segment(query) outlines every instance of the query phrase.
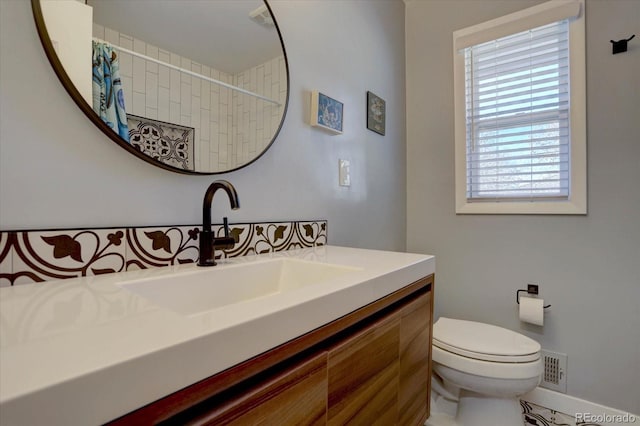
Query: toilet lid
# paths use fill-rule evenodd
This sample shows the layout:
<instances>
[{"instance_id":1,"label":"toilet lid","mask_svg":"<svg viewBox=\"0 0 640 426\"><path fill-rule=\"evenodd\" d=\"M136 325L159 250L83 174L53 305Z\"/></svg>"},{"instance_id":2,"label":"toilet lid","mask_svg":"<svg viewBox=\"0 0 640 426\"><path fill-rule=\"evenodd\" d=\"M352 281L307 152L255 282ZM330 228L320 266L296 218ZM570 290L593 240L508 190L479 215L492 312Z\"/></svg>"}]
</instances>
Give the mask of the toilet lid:
<instances>
[{"instance_id":1,"label":"toilet lid","mask_svg":"<svg viewBox=\"0 0 640 426\"><path fill-rule=\"evenodd\" d=\"M501 362L525 362L538 359L541 347L539 343L523 335L501 327L477 322L453 319L442 317L433 325L433 344L445 350L476 359Z\"/></svg>"}]
</instances>

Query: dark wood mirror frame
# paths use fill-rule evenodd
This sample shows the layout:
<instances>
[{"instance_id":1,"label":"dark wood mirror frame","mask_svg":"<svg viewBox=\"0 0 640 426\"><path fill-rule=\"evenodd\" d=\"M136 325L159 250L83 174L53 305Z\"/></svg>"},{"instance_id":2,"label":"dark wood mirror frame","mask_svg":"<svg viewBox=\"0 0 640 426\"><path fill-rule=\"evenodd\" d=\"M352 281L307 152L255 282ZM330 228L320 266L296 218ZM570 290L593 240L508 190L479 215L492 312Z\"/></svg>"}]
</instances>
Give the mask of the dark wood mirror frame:
<instances>
[{"instance_id":1,"label":"dark wood mirror frame","mask_svg":"<svg viewBox=\"0 0 640 426\"><path fill-rule=\"evenodd\" d=\"M89 119L95 125L109 138L127 151L150 164L177 173L195 175L211 175L227 173L246 167L254 162L263 155L275 141L280 132L287 113L290 91L289 67L285 47L279 27L267 0L263 0L273 19L281 46L285 64L287 89L283 112L280 123L271 140L261 152L248 162L238 167L214 172L206 172L186 170L171 166L156 160L141 152L125 141L112 129L104 123L82 96L65 70L56 53L47 30L41 6L40 0L31 0L32 9L38 33L47 57L60 81L75 103Z\"/></svg>"}]
</instances>

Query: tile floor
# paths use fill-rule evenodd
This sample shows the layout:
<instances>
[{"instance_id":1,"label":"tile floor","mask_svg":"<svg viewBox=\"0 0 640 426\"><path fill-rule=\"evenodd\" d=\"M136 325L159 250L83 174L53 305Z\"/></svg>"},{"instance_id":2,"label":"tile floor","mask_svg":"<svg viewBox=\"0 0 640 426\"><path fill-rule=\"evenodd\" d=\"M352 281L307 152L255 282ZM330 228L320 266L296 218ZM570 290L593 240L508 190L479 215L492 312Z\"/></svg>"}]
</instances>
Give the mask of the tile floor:
<instances>
[{"instance_id":1,"label":"tile floor","mask_svg":"<svg viewBox=\"0 0 640 426\"><path fill-rule=\"evenodd\" d=\"M562 413L521 400L520 402L523 413L523 425L526 426L600 426L599 424L593 423L576 422L574 417L570 415Z\"/></svg>"}]
</instances>

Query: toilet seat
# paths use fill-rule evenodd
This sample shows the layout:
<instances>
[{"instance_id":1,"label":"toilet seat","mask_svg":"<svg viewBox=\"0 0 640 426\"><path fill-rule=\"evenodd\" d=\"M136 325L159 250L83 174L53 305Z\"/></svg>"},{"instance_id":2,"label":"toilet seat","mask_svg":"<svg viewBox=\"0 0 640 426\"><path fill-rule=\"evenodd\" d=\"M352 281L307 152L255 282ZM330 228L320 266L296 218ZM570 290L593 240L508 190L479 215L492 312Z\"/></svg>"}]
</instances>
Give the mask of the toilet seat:
<instances>
[{"instance_id":1,"label":"toilet seat","mask_svg":"<svg viewBox=\"0 0 640 426\"><path fill-rule=\"evenodd\" d=\"M445 350L433 344L432 349L432 357L434 364L434 371L438 372L438 364L465 373L477 376L495 379L503 379L518 380L539 377L542 371L542 361L540 357L534 361L524 362L495 362L465 357Z\"/></svg>"},{"instance_id":2,"label":"toilet seat","mask_svg":"<svg viewBox=\"0 0 640 426\"><path fill-rule=\"evenodd\" d=\"M464 350L464 349L449 345L434 338L432 343L439 348L454 354L477 360L501 363L519 363L535 361L540 358L540 352L530 354L517 356L501 355L488 354Z\"/></svg>"},{"instance_id":3,"label":"toilet seat","mask_svg":"<svg viewBox=\"0 0 640 426\"><path fill-rule=\"evenodd\" d=\"M433 325L433 345L445 351L461 356L477 360L499 363L523 363L537 361L540 357L540 351L541 347L539 343L523 335L501 327L477 322L453 319L442 317Z\"/></svg>"}]
</instances>

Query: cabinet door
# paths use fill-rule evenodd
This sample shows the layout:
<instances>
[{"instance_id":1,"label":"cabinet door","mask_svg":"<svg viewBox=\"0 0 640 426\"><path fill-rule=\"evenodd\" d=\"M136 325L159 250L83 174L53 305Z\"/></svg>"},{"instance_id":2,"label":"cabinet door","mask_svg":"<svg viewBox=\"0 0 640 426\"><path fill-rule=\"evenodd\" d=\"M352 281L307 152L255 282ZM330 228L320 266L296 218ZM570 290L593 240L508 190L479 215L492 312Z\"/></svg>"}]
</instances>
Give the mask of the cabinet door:
<instances>
[{"instance_id":1,"label":"cabinet door","mask_svg":"<svg viewBox=\"0 0 640 426\"><path fill-rule=\"evenodd\" d=\"M427 293L403 308L400 314L400 375L398 395L398 425L422 425L428 416L430 381L431 370L429 365L431 341L431 293Z\"/></svg>"},{"instance_id":2,"label":"cabinet door","mask_svg":"<svg viewBox=\"0 0 640 426\"><path fill-rule=\"evenodd\" d=\"M200 417L192 420L187 424L214 425L235 425L239 426L256 425L326 425L327 383L326 369L327 365L327 355L325 351L310 359L277 375L254 387L249 388L245 393Z\"/></svg>"},{"instance_id":3,"label":"cabinet door","mask_svg":"<svg viewBox=\"0 0 640 426\"><path fill-rule=\"evenodd\" d=\"M399 364L399 318L392 315L372 324L329 349L328 364L328 425L392 425L396 423L398 406L397 401Z\"/></svg>"}]
</instances>

